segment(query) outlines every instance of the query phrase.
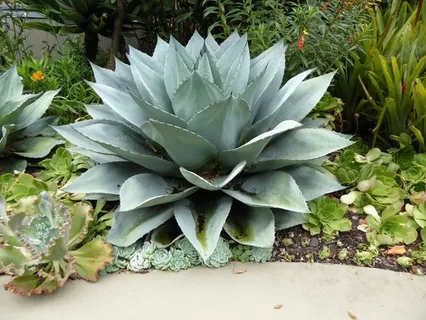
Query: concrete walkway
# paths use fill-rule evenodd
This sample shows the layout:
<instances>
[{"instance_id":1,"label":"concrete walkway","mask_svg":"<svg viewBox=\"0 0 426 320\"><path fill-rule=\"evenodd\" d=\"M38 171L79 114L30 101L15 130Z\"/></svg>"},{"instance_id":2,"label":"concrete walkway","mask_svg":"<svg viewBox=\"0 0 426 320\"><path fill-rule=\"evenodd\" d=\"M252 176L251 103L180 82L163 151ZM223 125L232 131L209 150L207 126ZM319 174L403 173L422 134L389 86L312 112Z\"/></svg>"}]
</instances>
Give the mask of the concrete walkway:
<instances>
[{"instance_id":1,"label":"concrete walkway","mask_svg":"<svg viewBox=\"0 0 426 320\"><path fill-rule=\"evenodd\" d=\"M226 320L269 319L292 320L349 320L353 319L364 320L426 320L426 277L421 277L381 270L333 265L289 263L270 263L266 264L237 264L218 269L196 268L177 273L157 272L136 275L132 274L111 275L103 278L96 285L80 281L71 281L64 288L49 296L23 298L4 291L0 291L0 320L31 320L35 319L56 320L96 320L123 319L164 320L175 319L190 320L194 319L207 320L211 319ZM0 281L3 285L7 280L7 276L1 276ZM348 311L352 314L352 318L348 315Z\"/></svg>"}]
</instances>

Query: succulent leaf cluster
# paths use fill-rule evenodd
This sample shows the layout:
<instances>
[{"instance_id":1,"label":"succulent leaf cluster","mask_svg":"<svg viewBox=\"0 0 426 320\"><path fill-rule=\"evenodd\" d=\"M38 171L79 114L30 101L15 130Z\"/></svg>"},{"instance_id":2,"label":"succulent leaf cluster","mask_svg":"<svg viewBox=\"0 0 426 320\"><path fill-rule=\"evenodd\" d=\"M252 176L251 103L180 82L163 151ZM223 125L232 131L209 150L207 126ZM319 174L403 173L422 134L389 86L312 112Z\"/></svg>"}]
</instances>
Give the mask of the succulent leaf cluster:
<instances>
[{"instance_id":1,"label":"succulent leaf cluster","mask_svg":"<svg viewBox=\"0 0 426 320\"><path fill-rule=\"evenodd\" d=\"M74 274L88 281L96 281L99 277L97 272L113 262L113 252L112 247L101 239L97 239L84 243L91 217L91 207L84 203L78 203L71 207L64 206L47 192L43 192L38 196L32 196L20 199L20 205L14 208L13 214L6 214L6 203L3 196L0 200L0 214L1 218L0 229L4 242L0 247L0 271L13 276L12 280L5 285L5 289L21 295L27 295L49 293L64 285L67 279Z\"/></svg>"}]
</instances>

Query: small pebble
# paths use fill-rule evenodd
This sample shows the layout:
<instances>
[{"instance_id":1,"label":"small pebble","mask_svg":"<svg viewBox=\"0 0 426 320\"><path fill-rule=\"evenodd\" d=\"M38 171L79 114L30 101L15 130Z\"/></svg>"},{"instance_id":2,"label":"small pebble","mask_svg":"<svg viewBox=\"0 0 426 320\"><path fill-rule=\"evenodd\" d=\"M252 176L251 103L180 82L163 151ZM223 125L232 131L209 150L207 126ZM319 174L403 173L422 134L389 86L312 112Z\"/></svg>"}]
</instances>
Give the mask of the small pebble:
<instances>
[{"instance_id":1,"label":"small pebble","mask_svg":"<svg viewBox=\"0 0 426 320\"><path fill-rule=\"evenodd\" d=\"M319 245L319 241L316 237L312 237L314 238L311 238L309 244L311 247L315 247Z\"/></svg>"}]
</instances>

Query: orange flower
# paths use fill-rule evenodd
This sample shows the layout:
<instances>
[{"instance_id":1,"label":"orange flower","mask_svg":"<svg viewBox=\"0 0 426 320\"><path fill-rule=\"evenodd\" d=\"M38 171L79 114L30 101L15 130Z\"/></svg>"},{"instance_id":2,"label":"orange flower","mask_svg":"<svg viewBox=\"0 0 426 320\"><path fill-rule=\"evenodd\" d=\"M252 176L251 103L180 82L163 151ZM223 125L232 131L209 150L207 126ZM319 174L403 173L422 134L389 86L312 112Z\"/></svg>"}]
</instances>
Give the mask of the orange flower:
<instances>
[{"instance_id":1,"label":"orange flower","mask_svg":"<svg viewBox=\"0 0 426 320\"><path fill-rule=\"evenodd\" d=\"M32 74L31 79L33 81L39 81L43 80L45 76L43 72L39 71L36 71L36 72Z\"/></svg>"},{"instance_id":2,"label":"orange flower","mask_svg":"<svg viewBox=\"0 0 426 320\"><path fill-rule=\"evenodd\" d=\"M302 51L304 47L305 43L305 40L304 35L303 33L298 41L297 46L297 47L299 51Z\"/></svg>"}]
</instances>

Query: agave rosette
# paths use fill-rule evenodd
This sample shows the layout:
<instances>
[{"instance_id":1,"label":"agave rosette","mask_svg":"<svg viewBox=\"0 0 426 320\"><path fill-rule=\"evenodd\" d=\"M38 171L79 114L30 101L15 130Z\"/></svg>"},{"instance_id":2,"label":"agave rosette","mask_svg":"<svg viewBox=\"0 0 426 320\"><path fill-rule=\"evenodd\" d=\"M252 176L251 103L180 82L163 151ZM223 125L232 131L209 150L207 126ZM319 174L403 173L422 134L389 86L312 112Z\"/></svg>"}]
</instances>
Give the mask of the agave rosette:
<instances>
[{"instance_id":1,"label":"agave rosette","mask_svg":"<svg viewBox=\"0 0 426 320\"><path fill-rule=\"evenodd\" d=\"M165 247L184 234L205 260L213 253L223 228L232 238L242 244L260 247L272 247L275 229L302 223L309 208L305 202L327 193L342 189L335 179L319 168L327 154L350 145L349 137L323 129L303 125L304 118L319 101L329 85L334 73L306 80L312 69L291 79L281 88L285 64L285 46L281 41L254 59L250 59L247 37L234 33L220 45L209 35L205 40L196 32L185 48L172 37L169 44L160 39L152 57L131 48L129 55L130 66L118 61L115 72L93 66L96 83L89 83L103 101L104 105L86 106L93 119L55 128L61 135L77 146L73 151L87 155L99 163L64 189L69 192L92 194L92 198L101 197L121 200L107 241L119 246L128 246L152 231L152 240Z\"/></svg>"},{"instance_id":2,"label":"agave rosette","mask_svg":"<svg viewBox=\"0 0 426 320\"><path fill-rule=\"evenodd\" d=\"M49 91L43 94L23 94L23 86L15 66L0 75L0 172L6 172L16 170L23 171L27 163L23 158L42 158L48 155L53 148L57 145L63 143L62 139L57 139L55 131L49 126L58 124L59 117L49 117L41 118L51 103L58 91Z\"/></svg>"}]
</instances>

